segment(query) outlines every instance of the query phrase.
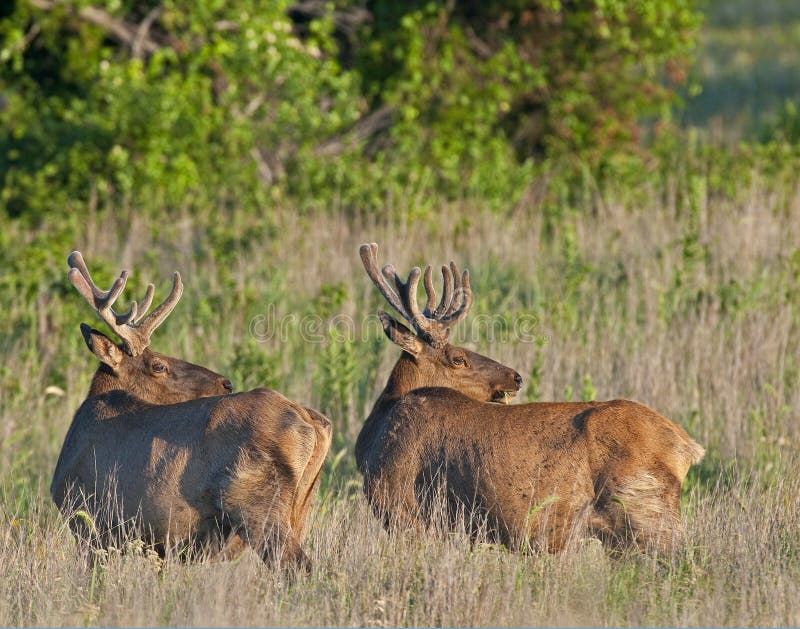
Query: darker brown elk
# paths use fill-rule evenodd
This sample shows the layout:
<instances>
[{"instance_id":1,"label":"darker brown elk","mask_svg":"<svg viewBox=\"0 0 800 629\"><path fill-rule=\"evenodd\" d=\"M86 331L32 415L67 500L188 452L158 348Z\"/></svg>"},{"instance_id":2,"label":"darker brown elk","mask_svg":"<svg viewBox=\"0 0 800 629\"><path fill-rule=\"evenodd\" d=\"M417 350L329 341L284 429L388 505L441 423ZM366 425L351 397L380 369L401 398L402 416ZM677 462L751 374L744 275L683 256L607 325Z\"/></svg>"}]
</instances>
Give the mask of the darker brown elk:
<instances>
[{"instance_id":1,"label":"darker brown elk","mask_svg":"<svg viewBox=\"0 0 800 629\"><path fill-rule=\"evenodd\" d=\"M455 264L442 268L444 293L437 307L430 266L423 274L415 267L404 283L390 264L379 270L376 244L360 246L360 254L366 271L387 302L411 325L411 330L385 313L379 313L387 336L404 350L357 439L356 456L369 503L388 526L427 526L434 516L434 497L443 497L447 526L465 520L472 533L485 526L492 537L512 548L564 549L570 542L593 534L612 546L632 544L668 553L683 536L678 508L682 483L691 464L699 462L705 452L682 428L642 404L626 400L579 403L538 403L511 405L493 403L520 389L521 379L516 372L476 353L449 344L449 329L465 317L473 299L467 271L460 276ZM422 275L428 300L422 311L417 304L416 292Z\"/></svg>"},{"instance_id":2,"label":"darker brown elk","mask_svg":"<svg viewBox=\"0 0 800 629\"><path fill-rule=\"evenodd\" d=\"M231 395L231 381L207 369L150 350L150 336L172 311L183 293L180 276L175 272L170 296L149 315L144 316L152 301L153 285L149 285L142 304L132 303L128 313L118 314L111 307L124 288L128 274L124 270L108 292L97 289L79 252L69 255L69 279L122 342L118 344L85 324L81 326L85 341L100 363L86 399L76 413L64 441L51 485L51 495L78 535L99 546L115 545L132 533L140 533L161 552L168 548L191 548L233 557L249 545L265 559L285 565L309 565L300 545L310 504L331 439L331 425L326 417L266 388ZM86 509L94 521L90 528L74 515L77 509Z\"/></svg>"}]
</instances>

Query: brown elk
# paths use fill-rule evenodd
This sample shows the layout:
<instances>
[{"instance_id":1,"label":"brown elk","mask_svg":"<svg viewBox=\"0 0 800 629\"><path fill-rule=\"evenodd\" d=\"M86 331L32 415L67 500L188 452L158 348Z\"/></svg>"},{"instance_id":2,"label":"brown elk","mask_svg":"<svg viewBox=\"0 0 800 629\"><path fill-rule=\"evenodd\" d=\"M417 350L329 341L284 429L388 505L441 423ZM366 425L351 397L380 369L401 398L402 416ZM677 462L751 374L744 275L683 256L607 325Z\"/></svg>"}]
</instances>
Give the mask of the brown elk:
<instances>
[{"instance_id":1,"label":"brown elk","mask_svg":"<svg viewBox=\"0 0 800 629\"><path fill-rule=\"evenodd\" d=\"M376 244L360 247L361 259L370 278L387 301L412 326L411 330L385 313L379 313L386 335L404 350L357 439L356 456L368 501L387 526L419 526L431 522L432 495L445 496L447 525L464 516L471 532L479 521L495 539L512 548L541 548L559 552L572 540L593 534L611 546L630 543L668 553L683 536L678 510L681 487L690 465L700 461L705 451L681 428L641 403L625 400L578 403L535 403L512 405L494 403L519 390L522 378L515 371L479 354L449 344L449 329L465 317L473 301L467 270L461 277L455 264L442 268L444 293L438 307L429 266L423 276L428 304L421 312L415 296L422 271L415 267L404 283L390 264L379 270Z\"/></svg>"},{"instance_id":2,"label":"brown elk","mask_svg":"<svg viewBox=\"0 0 800 629\"><path fill-rule=\"evenodd\" d=\"M87 397L75 415L64 442L51 485L51 495L80 538L89 531L80 518L70 517L78 509L86 509L94 520L92 544L106 546L137 530L162 553L167 548L200 548L233 557L249 545L266 560L277 560L281 565L309 565L300 545L310 504L332 438L329 419L266 388L233 394L230 381L208 369L154 352L149 347L151 333L165 320L183 294L179 273L174 274L172 291L165 301L145 317L155 290L149 284L142 305L132 302L129 312L120 315L111 308L124 288L128 274L124 270L108 291L100 291L92 280L79 251L69 255L69 279L121 341L120 345L83 323L80 327L89 349L100 361Z\"/></svg>"}]
</instances>

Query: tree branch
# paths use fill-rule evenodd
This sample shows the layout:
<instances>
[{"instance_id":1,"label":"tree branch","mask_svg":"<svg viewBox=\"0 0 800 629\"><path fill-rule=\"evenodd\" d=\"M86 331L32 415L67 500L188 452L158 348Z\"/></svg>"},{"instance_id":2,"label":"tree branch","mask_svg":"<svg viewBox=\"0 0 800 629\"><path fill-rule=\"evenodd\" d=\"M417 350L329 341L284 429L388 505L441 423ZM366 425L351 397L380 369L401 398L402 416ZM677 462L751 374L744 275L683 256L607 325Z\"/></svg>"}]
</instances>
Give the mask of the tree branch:
<instances>
[{"instance_id":1,"label":"tree branch","mask_svg":"<svg viewBox=\"0 0 800 629\"><path fill-rule=\"evenodd\" d=\"M367 140L378 133L387 129L391 126L395 110L390 105L384 105L359 119L350 130L340 136L329 139L318 146L315 150L315 154L319 156L334 156L340 154L346 149L356 144Z\"/></svg>"},{"instance_id":2,"label":"tree branch","mask_svg":"<svg viewBox=\"0 0 800 629\"><path fill-rule=\"evenodd\" d=\"M71 13L76 14L78 18L102 28L119 41L131 47L138 54L144 53L151 54L161 47L158 43L148 36L148 31L153 21L157 18L157 14L151 17L152 11L139 26L114 17L102 9L91 6L82 7L76 13L73 6L54 0L29 0L30 4L35 8L46 11L63 8Z\"/></svg>"},{"instance_id":3,"label":"tree branch","mask_svg":"<svg viewBox=\"0 0 800 629\"><path fill-rule=\"evenodd\" d=\"M134 58L140 59L142 56L142 51L144 43L147 38L148 33L153 23L162 13L162 6L157 6L150 10L142 22L138 26L135 37L131 46L131 51Z\"/></svg>"},{"instance_id":4,"label":"tree branch","mask_svg":"<svg viewBox=\"0 0 800 629\"><path fill-rule=\"evenodd\" d=\"M333 8L332 17L335 28L348 37L353 37L360 26L372 20L371 12L361 7L352 6L344 8ZM301 0L291 5L287 10L288 16L295 22L307 22L330 14L329 3L325 0Z\"/></svg>"}]
</instances>

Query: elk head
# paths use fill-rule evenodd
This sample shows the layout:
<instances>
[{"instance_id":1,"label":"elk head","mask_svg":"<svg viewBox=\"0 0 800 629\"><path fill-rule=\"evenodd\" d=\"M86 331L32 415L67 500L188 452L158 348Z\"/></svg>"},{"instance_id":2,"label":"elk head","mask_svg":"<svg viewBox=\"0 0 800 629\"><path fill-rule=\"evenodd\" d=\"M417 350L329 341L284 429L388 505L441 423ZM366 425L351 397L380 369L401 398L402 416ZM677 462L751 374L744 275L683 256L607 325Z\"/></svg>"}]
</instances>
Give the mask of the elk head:
<instances>
[{"instance_id":1,"label":"elk head","mask_svg":"<svg viewBox=\"0 0 800 629\"><path fill-rule=\"evenodd\" d=\"M432 278L432 268L428 265L423 275L419 267L413 268L404 283L392 265L388 264L379 270L376 243L360 246L360 255L367 274L392 307L411 325L410 329L382 311L378 314L389 339L405 351L398 366L405 360L413 365L412 369L395 370L393 378L405 380L393 383L404 392L420 387L449 387L479 401L505 401L520 389L522 378L516 371L478 353L448 343L450 329L467 316L472 302L472 296L468 271L461 272L452 260L449 267L442 265L443 295L437 307ZM422 312L417 303L417 289L422 275L428 300Z\"/></svg>"},{"instance_id":2,"label":"elk head","mask_svg":"<svg viewBox=\"0 0 800 629\"><path fill-rule=\"evenodd\" d=\"M229 394L233 387L228 379L203 367L152 351L149 347L151 334L167 317L178 303L183 290L180 274L174 273L172 290L167 298L149 314L145 316L152 302L154 291L154 285L149 283L142 304L132 301L127 313L119 314L113 310L112 306L125 287L129 272L123 270L107 292L100 290L93 281L80 252L74 250L68 258L70 281L108 326L123 341L118 344L99 331L81 323L81 332L90 351L99 359L101 364L93 379L89 395L94 396L113 390L122 390L150 404L173 404L201 397Z\"/></svg>"}]
</instances>

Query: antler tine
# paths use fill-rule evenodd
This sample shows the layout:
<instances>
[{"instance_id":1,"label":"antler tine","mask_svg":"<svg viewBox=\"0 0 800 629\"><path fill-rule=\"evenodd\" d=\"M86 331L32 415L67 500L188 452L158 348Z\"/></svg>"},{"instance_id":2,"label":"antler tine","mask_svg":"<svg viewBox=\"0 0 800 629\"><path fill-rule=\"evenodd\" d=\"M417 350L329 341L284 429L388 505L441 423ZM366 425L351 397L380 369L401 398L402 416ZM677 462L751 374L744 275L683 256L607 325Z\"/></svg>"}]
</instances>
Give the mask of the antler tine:
<instances>
[{"instance_id":1,"label":"antler tine","mask_svg":"<svg viewBox=\"0 0 800 629\"><path fill-rule=\"evenodd\" d=\"M76 277L73 273L70 278L73 284L95 308L98 312L108 309L110 315L101 315L105 321L107 316L113 315L115 324L120 325L131 322L136 318L138 312L137 303L133 301L127 313L120 314L114 311L111 307L124 289L129 274L124 269L108 291L102 291L94 282L82 256L79 251L73 251L68 258L68 265L81 276L80 287L75 281Z\"/></svg>"},{"instance_id":2,"label":"antler tine","mask_svg":"<svg viewBox=\"0 0 800 629\"><path fill-rule=\"evenodd\" d=\"M397 296L403 309L400 311L408 314L408 312L403 301L403 293L405 285L393 265L388 263L380 270L385 279L389 282L389 286L394 286L393 290Z\"/></svg>"},{"instance_id":3,"label":"antler tine","mask_svg":"<svg viewBox=\"0 0 800 629\"><path fill-rule=\"evenodd\" d=\"M122 271L108 291L101 291L93 281L81 254L77 251L70 254L68 261L70 268L68 275L69 280L90 304L101 318L122 341L127 351L134 356L140 354L149 344L152 333L174 309L183 292L183 285L179 274L175 272L173 276L173 285L171 293L150 315L138 322L139 314L145 315L151 304L154 294L154 285L149 283L140 307L134 300L126 313L118 314L111 307L124 289L128 276L128 271Z\"/></svg>"},{"instance_id":4,"label":"antler tine","mask_svg":"<svg viewBox=\"0 0 800 629\"><path fill-rule=\"evenodd\" d=\"M451 260L450 265L450 271L451 271L454 283L453 288L453 296L444 314L445 317L452 315L458 308L463 283L460 271L455 262Z\"/></svg>"},{"instance_id":5,"label":"antler tine","mask_svg":"<svg viewBox=\"0 0 800 629\"><path fill-rule=\"evenodd\" d=\"M409 273L407 280L404 284L399 280L399 276L396 276L396 281L400 294L402 302L410 316L410 321L418 332L423 333L427 332L426 320L419 308L417 301L417 292L421 271L419 267L414 267Z\"/></svg>"},{"instance_id":6,"label":"antler tine","mask_svg":"<svg viewBox=\"0 0 800 629\"><path fill-rule=\"evenodd\" d=\"M425 270L423 279L427 297L427 302L423 313L427 318L431 317L435 307L436 295L432 280L432 268L429 264Z\"/></svg>"},{"instance_id":7,"label":"antler tine","mask_svg":"<svg viewBox=\"0 0 800 629\"><path fill-rule=\"evenodd\" d=\"M68 279L78 291L89 303L92 307L96 307L95 299L96 299L94 292L92 288L78 268L72 267L68 273Z\"/></svg>"},{"instance_id":8,"label":"antler tine","mask_svg":"<svg viewBox=\"0 0 800 629\"><path fill-rule=\"evenodd\" d=\"M71 267L68 276L69 280L108 326L116 334L130 347L135 346L135 339L132 331L124 326L136 316L137 310L136 302L132 302L131 307L128 312L121 315L115 312L112 306L125 287L128 276L128 271L122 271L108 291L103 291L98 288L91 277L80 253L74 251L67 259Z\"/></svg>"},{"instance_id":9,"label":"antler tine","mask_svg":"<svg viewBox=\"0 0 800 629\"><path fill-rule=\"evenodd\" d=\"M118 325L131 324L135 321L139 311L138 306L136 301L132 301L130 305L129 309L126 313L118 314L114 311L115 320Z\"/></svg>"},{"instance_id":10,"label":"antler tine","mask_svg":"<svg viewBox=\"0 0 800 629\"><path fill-rule=\"evenodd\" d=\"M417 291L420 277L422 273L419 267L412 268L406 281L404 282L391 264L387 264L383 269L383 273L386 278L394 281L402 308L398 309L418 334L434 345L440 341L440 336L436 330L436 321L420 310L417 300ZM427 268L426 273L425 285L428 292L428 303L432 302L431 295L428 288L433 289L430 277L430 267Z\"/></svg>"},{"instance_id":11,"label":"antler tine","mask_svg":"<svg viewBox=\"0 0 800 629\"><path fill-rule=\"evenodd\" d=\"M457 303L460 296L461 303L457 310L449 313L439 321L447 328L450 328L465 318L471 309L472 301L472 294L468 270L464 270L461 279L460 285L453 303Z\"/></svg>"},{"instance_id":12,"label":"antler tine","mask_svg":"<svg viewBox=\"0 0 800 629\"><path fill-rule=\"evenodd\" d=\"M444 265L441 268L443 279L443 294L440 303L432 314L432 318L439 319L446 313L450 305L453 293L453 283L450 269Z\"/></svg>"},{"instance_id":13,"label":"antler tine","mask_svg":"<svg viewBox=\"0 0 800 629\"><path fill-rule=\"evenodd\" d=\"M75 269L82 275L86 282L86 284L91 290L92 296L99 299L103 299L108 296L108 292L100 290L93 281L80 251L74 251L66 258L71 269ZM88 300L90 298L82 292L81 292ZM80 292L81 289L76 286Z\"/></svg>"},{"instance_id":14,"label":"antler tine","mask_svg":"<svg viewBox=\"0 0 800 629\"><path fill-rule=\"evenodd\" d=\"M359 252L363 265L368 275L374 284L390 305L402 315L407 320L411 323L413 323L411 316L405 309L398 294L387 281L387 279L396 281L397 273L391 265L387 265L383 269L379 271L377 255L378 245L374 243L360 245Z\"/></svg>"},{"instance_id":15,"label":"antler tine","mask_svg":"<svg viewBox=\"0 0 800 629\"><path fill-rule=\"evenodd\" d=\"M389 280L394 282L401 307L398 310L411 325L420 333L425 333L424 318L417 305L416 294L421 272L419 267L414 267L410 272L407 280L403 282L393 265L387 263L382 270L383 275Z\"/></svg>"},{"instance_id":16,"label":"antler tine","mask_svg":"<svg viewBox=\"0 0 800 629\"><path fill-rule=\"evenodd\" d=\"M68 263L71 268L69 276L70 280L89 302L97 308L101 308L110 307L116 300L124 288L129 274L124 269L108 291L103 291L97 287L90 274L80 251L73 251L68 258ZM73 278L78 277L71 271L75 270L82 279L81 286L76 285Z\"/></svg>"},{"instance_id":17,"label":"antler tine","mask_svg":"<svg viewBox=\"0 0 800 629\"><path fill-rule=\"evenodd\" d=\"M137 323L136 328L140 333L145 343L149 345L149 341L150 337L154 331L169 315L173 310L182 296L183 288L183 284L179 273L176 270L173 274L173 284L171 292L166 299L141 321ZM152 284L148 286L146 294L145 301L148 302L152 301Z\"/></svg>"},{"instance_id":18,"label":"antler tine","mask_svg":"<svg viewBox=\"0 0 800 629\"><path fill-rule=\"evenodd\" d=\"M372 243L360 246L360 255L365 268L372 281L387 300L412 326L417 333L433 346L439 347L446 343L450 327L465 318L471 306L472 297L468 271L461 274L455 263L451 262L450 267L442 266L443 286L443 293L440 303L434 310L436 295L432 279L432 267L427 266L423 274L419 267L414 267L410 272L408 278L404 283L391 263L386 265L378 273L377 244ZM417 291L421 275L426 290L427 300L424 311L420 311L417 301Z\"/></svg>"},{"instance_id":19,"label":"antler tine","mask_svg":"<svg viewBox=\"0 0 800 629\"><path fill-rule=\"evenodd\" d=\"M146 314L152 303L153 298L154 294L154 286L152 283L148 283L146 290L145 296L140 305L139 306L139 311L142 315Z\"/></svg>"}]
</instances>

